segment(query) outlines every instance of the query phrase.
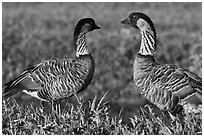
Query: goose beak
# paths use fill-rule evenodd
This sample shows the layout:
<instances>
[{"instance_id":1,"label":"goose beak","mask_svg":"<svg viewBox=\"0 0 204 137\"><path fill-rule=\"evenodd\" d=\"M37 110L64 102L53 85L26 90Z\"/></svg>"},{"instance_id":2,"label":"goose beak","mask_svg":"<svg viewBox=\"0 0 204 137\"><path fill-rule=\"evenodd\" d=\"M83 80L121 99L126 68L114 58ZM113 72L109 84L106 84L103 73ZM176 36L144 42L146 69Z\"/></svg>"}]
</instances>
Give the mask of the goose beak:
<instances>
[{"instance_id":1,"label":"goose beak","mask_svg":"<svg viewBox=\"0 0 204 137\"><path fill-rule=\"evenodd\" d=\"M96 25L95 26L94 28L96 29L100 29L102 28Z\"/></svg>"},{"instance_id":2,"label":"goose beak","mask_svg":"<svg viewBox=\"0 0 204 137\"><path fill-rule=\"evenodd\" d=\"M121 21L121 25L122 24L130 25L130 18L129 17L126 19Z\"/></svg>"}]
</instances>

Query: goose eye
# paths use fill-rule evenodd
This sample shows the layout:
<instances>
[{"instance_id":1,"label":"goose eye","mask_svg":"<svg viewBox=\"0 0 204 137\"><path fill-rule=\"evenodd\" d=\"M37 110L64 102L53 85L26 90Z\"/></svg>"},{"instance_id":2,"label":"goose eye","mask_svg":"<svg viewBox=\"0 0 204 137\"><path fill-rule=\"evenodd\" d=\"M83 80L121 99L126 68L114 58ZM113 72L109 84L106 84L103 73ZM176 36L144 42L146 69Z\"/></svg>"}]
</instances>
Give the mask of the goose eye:
<instances>
[{"instance_id":1,"label":"goose eye","mask_svg":"<svg viewBox=\"0 0 204 137\"><path fill-rule=\"evenodd\" d=\"M133 16L133 19L136 20L137 18L137 16Z\"/></svg>"},{"instance_id":2,"label":"goose eye","mask_svg":"<svg viewBox=\"0 0 204 137\"><path fill-rule=\"evenodd\" d=\"M92 22L90 22L90 25L94 25L94 23Z\"/></svg>"}]
</instances>

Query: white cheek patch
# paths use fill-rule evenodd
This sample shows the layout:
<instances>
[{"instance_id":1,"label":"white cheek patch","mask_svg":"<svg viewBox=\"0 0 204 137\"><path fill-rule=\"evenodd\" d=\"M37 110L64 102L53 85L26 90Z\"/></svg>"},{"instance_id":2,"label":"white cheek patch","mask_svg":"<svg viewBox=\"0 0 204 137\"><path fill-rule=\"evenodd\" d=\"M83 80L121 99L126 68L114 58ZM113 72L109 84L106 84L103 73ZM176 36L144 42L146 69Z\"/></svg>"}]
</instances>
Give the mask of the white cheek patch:
<instances>
[{"instance_id":1,"label":"white cheek patch","mask_svg":"<svg viewBox=\"0 0 204 137\"><path fill-rule=\"evenodd\" d=\"M137 24L138 28L142 31L146 30L151 27L149 25L144 19L139 18L141 19L138 19Z\"/></svg>"},{"instance_id":2,"label":"white cheek patch","mask_svg":"<svg viewBox=\"0 0 204 137\"><path fill-rule=\"evenodd\" d=\"M82 30L84 34L88 32L91 28L90 24L86 23L82 28Z\"/></svg>"}]
</instances>

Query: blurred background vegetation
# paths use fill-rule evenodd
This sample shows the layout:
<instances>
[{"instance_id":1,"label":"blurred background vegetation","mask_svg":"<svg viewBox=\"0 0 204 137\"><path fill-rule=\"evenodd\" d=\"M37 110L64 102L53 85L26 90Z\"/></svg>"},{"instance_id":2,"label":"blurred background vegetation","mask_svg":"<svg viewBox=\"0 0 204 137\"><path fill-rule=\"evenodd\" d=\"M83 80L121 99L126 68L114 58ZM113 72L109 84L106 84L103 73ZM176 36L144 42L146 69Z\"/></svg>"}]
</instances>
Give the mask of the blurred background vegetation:
<instances>
[{"instance_id":1,"label":"blurred background vegetation","mask_svg":"<svg viewBox=\"0 0 204 137\"><path fill-rule=\"evenodd\" d=\"M88 34L87 39L88 47L95 60L95 75L92 82L84 92L80 93L84 100L93 99L95 95L101 97L107 90L109 92L106 99L111 101L111 110L113 114L118 114L123 107L122 114L124 118L128 117L134 113L137 113L138 106L142 106L148 102L134 89L132 74L133 61L140 44L140 36L139 31L124 26L119 22L128 16L128 14L134 11L140 11L146 13L153 21L156 28L158 39L158 50L156 56L156 60L162 64L174 64L184 68L189 69L201 77L202 67L202 44L202 3L110 3L93 3L2 3L2 10L2 78L3 84L19 75L24 69L28 67L49 59L62 58L66 57L71 58L75 57L74 47L72 45L72 38L74 27L79 19L85 17L91 17L95 19L97 23L103 29ZM25 104L32 102L37 105L40 104L38 100L21 93L12 97L20 103ZM76 102L74 98L70 98L69 102Z\"/></svg>"}]
</instances>

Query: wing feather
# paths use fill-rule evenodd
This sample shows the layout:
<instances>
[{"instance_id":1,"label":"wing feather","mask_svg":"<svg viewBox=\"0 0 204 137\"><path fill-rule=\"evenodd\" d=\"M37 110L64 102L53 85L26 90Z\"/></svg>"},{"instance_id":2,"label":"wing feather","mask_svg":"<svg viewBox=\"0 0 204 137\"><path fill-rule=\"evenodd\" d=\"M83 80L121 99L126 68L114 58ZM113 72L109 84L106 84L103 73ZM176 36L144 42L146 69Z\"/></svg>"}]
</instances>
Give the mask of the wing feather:
<instances>
[{"instance_id":1,"label":"wing feather","mask_svg":"<svg viewBox=\"0 0 204 137\"><path fill-rule=\"evenodd\" d=\"M19 76L15 79L5 84L5 88L3 94L4 98L7 98L23 90L26 90L30 92L38 92L37 94L41 99L46 100L57 100L61 98L65 98L68 97L74 93L80 91L81 88L85 86L85 87L89 84L85 84L87 77L89 74L90 66L93 65L89 62L83 60L75 59L63 59L61 60L52 60L46 61L35 66L27 69Z\"/></svg>"},{"instance_id":2,"label":"wing feather","mask_svg":"<svg viewBox=\"0 0 204 137\"><path fill-rule=\"evenodd\" d=\"M181 99L183 100L193 95L198 95L195 93L199 92L201 101L202 102L201 96L202 94L202 82L200 77L193 73L184 69L179 68L173 65L157 65L151 69L152 70L148 72L135 81L136 86L140 86L145 88L138 88L142 91L141 92L148 100L162 109L173 110L174 108L178 103ZM197 89L201 89L198 92Z\"/></svg>"},{"instance_id":3,"label":"wing feather","mask_svg":"<svg viewBox=\"0 0 204 137\"><path fill-rule=\"evenodd\" d=\"M41 85L40 85L33 79L31 75L33 70L34 70L39 66L34 66L36 67L30 67L23 71L23 73L15 79L5 84L4 87L3 98L7 98L15 94L24 89L28 89L32 91L39 90L42 88Z\"/></svg>"}]
</instances>

